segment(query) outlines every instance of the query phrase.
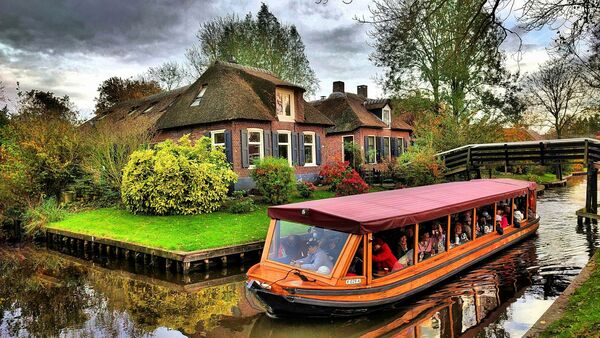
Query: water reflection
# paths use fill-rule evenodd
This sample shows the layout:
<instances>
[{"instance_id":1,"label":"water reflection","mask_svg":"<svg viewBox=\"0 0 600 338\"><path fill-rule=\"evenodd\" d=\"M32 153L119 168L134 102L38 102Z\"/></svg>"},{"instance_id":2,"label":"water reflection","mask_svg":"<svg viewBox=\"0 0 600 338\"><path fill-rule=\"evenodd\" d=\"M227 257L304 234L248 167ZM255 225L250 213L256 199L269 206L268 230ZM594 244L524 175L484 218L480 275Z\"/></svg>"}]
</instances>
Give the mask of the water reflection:
<instances>
[{"instance_id":1,"label":"water reflection","mask_svg":"<svg viewBox=\"0 0 600 338\"><path fill-rule=\"evenodd\" d=\"M136 268L109 261L87 261L33 247L21 249L0 248L0 336L164 336L243 337L359 337L391 336L398 337L505 337L521 335L532 325L586 263L598 242L597 228L591 227L577 227L574 211L583 205L585 184L577 184L568 188L548 192L539 202L539 211L543 218L538 235L510 249L440 286L399 304L395 310L344 320L272 320L261 313L246 295L243 285L243 269L230 269L211 276L196 273L186 280L178 276L161 275L154 271L148 271L144 274L134 273Z\"/></svg>"}]
</instances>

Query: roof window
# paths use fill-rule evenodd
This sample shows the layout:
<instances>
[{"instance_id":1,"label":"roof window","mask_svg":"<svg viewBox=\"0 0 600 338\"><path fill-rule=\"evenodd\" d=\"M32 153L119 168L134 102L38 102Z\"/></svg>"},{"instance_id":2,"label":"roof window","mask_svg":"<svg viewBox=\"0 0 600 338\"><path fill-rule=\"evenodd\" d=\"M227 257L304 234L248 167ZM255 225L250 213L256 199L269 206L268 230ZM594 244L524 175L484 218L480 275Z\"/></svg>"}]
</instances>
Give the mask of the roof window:
<instances>
[{"instance_id":1,"label":"roof window","mask_svg":"<svg viewBox=\"0 0 600 338\"><path fill-rule=\"evenodd\" d=\"M202 99L207 88L207 85L203 85L203 86L194 100L191 104L190 106L198 106L200 103Z\"/></svg>"}]
</instances>

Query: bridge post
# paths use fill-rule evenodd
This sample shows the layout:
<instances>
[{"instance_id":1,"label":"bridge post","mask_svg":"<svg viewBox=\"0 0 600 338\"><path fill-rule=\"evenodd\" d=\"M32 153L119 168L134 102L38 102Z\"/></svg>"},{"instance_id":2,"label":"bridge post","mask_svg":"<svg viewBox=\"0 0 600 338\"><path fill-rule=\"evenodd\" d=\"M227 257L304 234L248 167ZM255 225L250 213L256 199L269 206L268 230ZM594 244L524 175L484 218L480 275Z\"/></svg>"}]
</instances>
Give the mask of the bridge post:
<instances>
[{"instance_id":1,"label":"bridge post","mask_svg":"<svg viewBox=\"0 0 600 338\"><path fill-rule=\"evenodd\" d=\"M597 214L597 189L598 169L594 166L593 162L589 161L588 164L587 177L586 200L586 213L592 213Z\"/></svg>"}]
</instances>

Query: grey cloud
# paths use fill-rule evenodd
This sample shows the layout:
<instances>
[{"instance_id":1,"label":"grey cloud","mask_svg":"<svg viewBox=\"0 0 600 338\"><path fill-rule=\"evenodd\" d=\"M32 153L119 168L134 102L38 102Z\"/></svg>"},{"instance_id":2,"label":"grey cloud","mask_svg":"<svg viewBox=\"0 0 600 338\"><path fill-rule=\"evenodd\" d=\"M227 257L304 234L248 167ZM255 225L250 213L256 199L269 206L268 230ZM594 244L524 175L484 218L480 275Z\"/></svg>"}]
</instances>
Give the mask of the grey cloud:
<instances>
[{"instance_id":1,"label":"grey cloud","mask_svg":"<svg viewBox=\"0 0 600 338\"><path fill-rule=\"evenodd\" d=\"M329 51L336 54L343 53L368 53L372 48L366 43L366 27L358 23L353 23L353 24L342 26L327 30L313 30L306 32L304 37L305 41L308 46L319 46L318 49L325 51Z\"/></svg>"},{"instance_id":2,"label":"grey cloud","mask_svg":"<svg viewBox=\"0 0 600 338\"><path fill-rule=\"evenodd\" d=\"M0 1L0 42L21 50L46 53L55 55L71 52L82 52L116 56L135 57L149 52L166 53L165 45L174 44L193 35L197 27L197 23L212 15L210 2L201 3L190 0L180 1L172 0L168 1L120 0L101 1L61 0L53 1L39 0ZM196 22L191 30L188 24L191 20Z\"/></svg>"}]
</instances>

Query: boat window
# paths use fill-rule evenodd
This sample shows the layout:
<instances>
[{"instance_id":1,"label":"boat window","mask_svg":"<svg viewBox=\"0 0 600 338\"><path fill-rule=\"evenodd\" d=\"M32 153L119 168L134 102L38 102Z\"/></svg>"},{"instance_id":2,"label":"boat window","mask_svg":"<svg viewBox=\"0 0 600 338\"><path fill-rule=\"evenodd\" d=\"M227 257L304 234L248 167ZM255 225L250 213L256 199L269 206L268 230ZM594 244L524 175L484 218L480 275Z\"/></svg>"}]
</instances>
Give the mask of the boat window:
<instances>
[{"instance_id":1,"label":"boat window","mask_svg":"<svg viewBox=\"0 0 600 338\"><path fill-rule=\"evenodd\" d=\"M464 244L472 240L472 229L473 224L472 215L472 209L471 209L451 215L451 235L450 233L451 248Z\"/></svg>"},{"instance_id":2,"label":"boat window","mask_svg":"<svg viewBox=\"0 0 600 338\"><path fill-rule=\"evenodd\" d=\"M511 207L512 199L501 201L496 204L496 215L495 217L496 225L504 229L512 225L512 211Z\"/></svg>"},{"instance_id":3,"label":"boat window","mask_svg":"<svg viewBox=\"0 0 600 338\"><path fill-rule=\"evenodd\" d=\"M518 221L519 225L521 223L527 219L527 195L525 194L526 195L519 196L514 199L514 222L516 226Z\"/></svg>"},{"instance_id":4,"label":"boat window","mask_svg":"<svg viewBox=\"0 0 600 338\"><path fill-rule=\"evenodd\" d=\"M346 274L346 276L364 276L363 266L364 262L364 250L363 241L361 238L361 242L354 255L352 261Z\"/></svg>"},{"instance_id":5,"label":"boat window","mask_svg":"<svg viewBox=\"0 0 600 338\"><path fill-rule=\"evenodd\" d=\"M481 237L488 234L493 233L494 229L494 222L493 218L494 212L494 204L489 204L491 205L484 206L476 209L477 222L476 225L476 236Z\"/></svg>"},{"instance_id":6,"label":"boat window","mask_svg":"<svg viewBox=\"0 0 600 338\"><path fill-rule=\"evenodd\" d=\"M415 244L415 225L404 226L406 227L381 232L374 235L372 246L372 266L373 276L376 278L384 276L390 273L396 272L413 265L414 259L413 249Z\"/></svg>"},{"instance_id":7,"label":"boat window","mask_svg":"<svg viewBox=\"0 0 600 338\"><path fill-rule=\"evenodd\" d=\"M420 223L418 233L419 237L418 248L418 261L420 262L441 253L446 252L446 239L447 217L443 217L436 220Z\"/></svg>"},{"instance_id":8,"label":"boat window","mask_svg":"<svg viewBox=\"0 0 600 338\"><path fill-rule=\"evenodd\" d=\"M307 270L324 275L330 275L350 234L336 231L283 220L278 220L274 229L273 237L270 244L268 259L277 262L301 269Z\"/></svg>"}]
</instances>

